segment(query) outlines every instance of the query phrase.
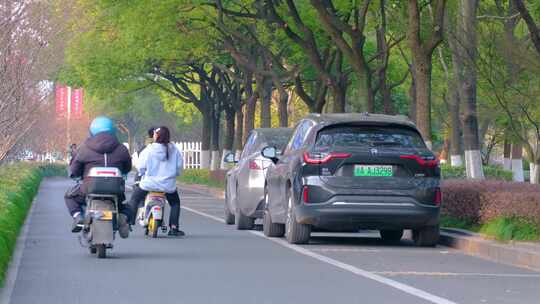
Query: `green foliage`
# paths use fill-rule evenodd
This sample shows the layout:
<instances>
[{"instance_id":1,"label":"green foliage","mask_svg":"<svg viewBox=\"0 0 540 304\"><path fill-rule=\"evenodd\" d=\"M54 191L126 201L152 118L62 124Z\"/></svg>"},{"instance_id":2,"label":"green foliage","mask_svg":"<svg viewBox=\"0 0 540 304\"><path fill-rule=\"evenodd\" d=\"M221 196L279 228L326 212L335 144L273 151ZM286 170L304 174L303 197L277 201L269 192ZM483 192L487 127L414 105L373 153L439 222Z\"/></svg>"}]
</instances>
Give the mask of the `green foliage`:
<instances>
[{"instance_id":1,"label":"green foliage","mask_svg":"<svg viewBox=\"0 0 540 304\"><path fill-rule=\"evenodd\" d=\"M483 166L485 178L489 179L507 181L512 181L513 177L513 172L506 170L499 166ZM442 179L466 179L466 172L465 167L461 166L457 167L453 167L448 164L442 164L441 169Z\"/></svg>"},{"instance_id":2,"label":"green foliage","mask_svg":"<svg viewBox=\"0 0 540 304\"><path fill-rule=\"evenodd\" d=\"M458 219L446 216L441 216L440 223L441 227L454 228L462 229L481 233L485 235L496 239L500 241L536 241L540 240L540 226L530 220L518 217L502 217L489 221L482 225L475 224L471 221L462 219Z\"/></svg>"},{"instance_id":3,"label":"green foliage","mask_svg":"<svg viewBox=\"0 0 540 304\"><path fill-rule=\"evenodd\" d=\"M20 229L23 224L34 197L37 191L42 178L47 176L66 175L66 166L58 165L41 165L22 163L18 163L13 165L0 166L0 286L3 284L5 273L10 261L17 239Z\"/></svg>"},{"instance_id":4,"label":"green foliage","mask_svg":"<svg viewBox=\"0 0 540 304\"><path fill-rule=\"evenodd\" d=\"M518 241L535 241L540 240L540 226L532 221L517 217L504 218L504 217L495 219L485 224L480 228L480 232L489 236L491 236L501 241L517 240Z\"/></svg>"},{"instance_id":5,"label":"green foliage","mask_svg":"<svg viewBox=\"0 0 540 304\"><path fill-rule=\"evenodd\" d=\"M218 188L223 189L224 187L224 182L222 181L216 180L212 178L209 170L203 169L187 169L183 171L182 175L178 177L178 181L189 184L197 184L209 186L214 188Z\"/></svg>"},{"instance_id":6,"label":"green foliage","mask_svg":"<svg viewBox=\"0 0 540 304\"><path fill-rule=\"evenodd\" d=\"M442 227L455 228L468 230L473 231L477 231L481 228L479 226L474 224L471 220L463 219L459 219L447 216L448 215L441 215L440 220L440 226Z\"/></svg>"}]
</instances>

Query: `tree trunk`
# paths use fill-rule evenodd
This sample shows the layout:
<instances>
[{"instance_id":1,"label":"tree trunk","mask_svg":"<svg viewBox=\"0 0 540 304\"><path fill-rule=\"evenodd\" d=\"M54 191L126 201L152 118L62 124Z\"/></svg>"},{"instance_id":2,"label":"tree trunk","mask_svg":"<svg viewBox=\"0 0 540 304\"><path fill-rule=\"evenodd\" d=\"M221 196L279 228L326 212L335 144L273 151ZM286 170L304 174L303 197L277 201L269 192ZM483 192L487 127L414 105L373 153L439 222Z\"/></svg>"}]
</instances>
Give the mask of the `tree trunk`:
<instances>
[{"instance_id":1,"label":"tree trunk","mask_svg":"<svg viewBox=\"0 0 540 304\"><path fill-rule=\"evenodd\" d=\"M221 160L220 167L223 171L227 168L224 159L225 156L233 151L233 146L235 134L235 111L230 109L225 111L226 119L226 131Z\"/></svg>"},{"instance_id":2,"label":"tree trunk","mask_svg":"<svg viewBox=\"0 0 540 304\"><path fill-rule=\"evenodd\" d=\"M432 69L431 56L426 56L421 54L417 54L413 56L413 64L415 71L415 90L416 102L415 106L416 110L416 124L426 143L430 150L432 148L431 123L431 77ZM422 50L414 50L412 51L422 53Z\"/></svg>"},{"instance_id":3,"label":"tree trunk","mask_svg":"<svg viewBox=\"0 0 540 304\"><path fill-rule=\"evenodd\" d=\"M201 169L210 169L210 155L211 133L211 129L212 119L211 115L207 109L200 109L202 116L202 127L201 150Z\"/></svg>"},{"instance_id":4,"label":"tree trunk","mask_svg":"<svg viewBox=\"0 0 540 304\"><path fill-rule=\"evenodd\" d=\"M538 184L540 181L540 160L536 160L535 162L531 162L530 165L530 183L533 184Z\"/></svg>"},{"instance_id":5,"label":"tree trunk","mask_svg":"<svg viewBox=\"0 0 540 304\"><path fill-rule=\"evenodd\" d=\"M242 107L236 111L236 120L235 137L234 135L235 141L234 147L236 158L238 159L240 155L243 145L243 128L244 118L243 111L244 107Z\"/></svg>"},{"instance_id":6,"label":"tree trunk","mask_svg":"<svg viewBox=\"0 0 540 304\"><path fill-rule=\"evenodd\" d=\"M505 138L503 145L503 168L506 170L511 170L512 166L511 165L511 146L510 142L506 139Z\"/></svg>"},{"instance_id":7,"label":"tree trunk","mask_svg":"<svg viewBox=\"0 0 540 304\"><path fill-rule=\"evenodd\" d=\"M448 163L448 156L450 148L450 136L446 135L444 139L444 141L442 149L439 155L439 159L441 164L445 164Z\"/></svg>"},{"instance_id":8,"label":"tree trunk","mask_svg":"<svg viewBox=\"0 0 540 304\"><path fill-rule=\"evenodd\" d=\"M451 96L450 105L450 121L451 145L451 166L458 167L463 165L462 156L463 151L462 150L461 127L460 114L460 102L457 83L456 79L451 79L450 92Z\"/></svg>"},{"instance_id":9,"label":"tree trunk","mask_svg":"<svg viewBox=\"0 0 540 304\"><path fill-rule=\"evenodd\" d=\"M414 73L414 68L412 72L411 70L412 77L411 78L411 83L408 91L409 99L409 116L410 120L416 123L416 89Z\"/></svg>"},{"instance_id":10,"label":"tree trunk","mask_svg":"<svg viewBox=\"0 0 540 304\"><path fill-rule=\"evenodd\" d=\"M257 93L253 91L252 78L252 74L247 73L245 80L246 100L245 105L244 124L244 128L242 140L242 143L245 143L248 135L254 128L255 122L255 118L256 106L258 97Z\"/></svg>"},{"instance_id":11,"label":"tree trunk","mask_svg":"<svg viewBox=\"0 0 540 304\"><path fill-rule=\"evenodd\" d=\"M287 91L284 87L280 80L277 76L274 76L273 79L274 86L277 88L278 96L278 106L279 126L282 127L288 127L288 109L289 95Z\"/></svg>"},{"instance_id":12,"label":"tree trunk","mask_svg":"<svg viewBox=\"0 0 540 304\"><path fill-rule=\"evenodd\" d=\"M477 23L476 13L478 5L478 0L460 0L460 9L462 21L462 28L458 37L461 37L464 59L463 74L463 100L465 105L464 130L464 146L466 157L467 178L480 179L484 178L480 148L477 112L477 75L476 73L477 49L476 29Z\"/></svg>"},{"instance_id":13,"label":"tree trunk","mask_svg":"<svg viewBox=\"0 0 540 304\"><path fill-rule=\"evenodd\" d=\"M217 170L220 164L219 149L220 151L219 145L220 141L220 124L221 126L220 112L213 108L211 114L212 119L211 124L211 155L210 170Z\"/></svg>"},{"instance_id":14,"label":"tree trunk","mask_svg":"<svg viewBox=\"0 0 540 304\"><path fill-rule=\"evenodd\" d=\"M513 180L517 182L524 182L523 160L523 145L520 143L513 143L511 149L511 156L512 158L511 162L513 175Z\"/></svg>"},{"instance_id":15,"label":"tree trunk","mask_svg":"<svg viewBox=\"0 0 540 304\"><path fill-rule=\"evenodd\" d=\"M261 100L260 114L261 128L271 128L271 112L272 82L269 77L265 77L257 76L257 89L259 93L259 96Z\"/></svg>"},{"instance_id":16,"label":"tree trunk","mask_svg":"<svg viewBox=\"0 0 540 304\"><path fill-rule=\"evenodd\" d=\"M331 110L335 113L344 113L345 111L346 97L346 92L340 87L336 87L338 88L334 88L333 93L334 102L333 105L333 110Z\"/></svg>"}]
</instances>

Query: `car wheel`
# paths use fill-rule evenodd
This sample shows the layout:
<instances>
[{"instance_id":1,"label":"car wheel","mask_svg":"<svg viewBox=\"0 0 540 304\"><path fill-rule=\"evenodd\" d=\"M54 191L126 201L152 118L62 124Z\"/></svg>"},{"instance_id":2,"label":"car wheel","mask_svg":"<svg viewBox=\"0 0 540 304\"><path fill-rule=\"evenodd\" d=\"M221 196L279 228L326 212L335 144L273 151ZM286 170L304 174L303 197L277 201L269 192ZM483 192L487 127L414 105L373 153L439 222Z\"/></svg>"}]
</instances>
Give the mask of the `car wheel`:
<instances>
[{"instance_id":1,"label":"car wheel","mask_svg":"<svg viewBox=\"0 0 540 304\"><path fill-rule=\"evenodd\" d=\"M269 211L265 209L263 217L263 232L265 236L270 237L282 237L285 233L285 226L284 224L274 223L271 221L271 217Z\"/></svg>"},{"instance_id":2,"label":"car wheel","mask_svg":"<svg viewBox=\"0 0 540 304\"><path fill-rule=\"evenodd\" d=\"M239 230L249 230L253 229L254 225L255 219L242 214L238 207L235 214L235 218L236 228Z\"/></svg>"},{"instance_id":3,"label":"car wheel","mask_svg":"<svg viewBox=\"0 0 540 304\"><path fill-rule=\"evenodd\" d=\"M380 230L379 232L381 237L383 241L388 242L396 242L400 241L403 235L403 229L400 229L396 230Z\"/></svg>"},{"instance_id":4,"label":"car wheel","mask_svg":"<svg viewBox=\"0 0 540 304\"><path fill-rule=\"evenodd\" d=\"M231 225L235 223L235 218L234 214L231 213L229 207L229 198L228 191L226 191L224 207L224 220L227 225Z\"/></svg>"},{"instance_id":5,"label":"car wheel","mask_svg":"<svg viewBox=\"0 0 540 304\"><path fill-rule=\"evenodd\" d=\"M294 194L291 187L287 200L288 200L287 217L285 227L285 235L288 242L292 244L305 244L309 242L311 231L311 225L301 224L297 222L294 212Z\"/></svg>"},{"instance_id":6,"label":"car wheel","mask_svg":"<svg viewBox=\"0 0 540 304\"><path fill-rule=\"evenodd\" d=\"M413 230L413 240L415 245L423 247L432 247L436 246L439 240L440 232L438 224L434 226L428 226L418 229Z\"/></svg>"}]
</instances>

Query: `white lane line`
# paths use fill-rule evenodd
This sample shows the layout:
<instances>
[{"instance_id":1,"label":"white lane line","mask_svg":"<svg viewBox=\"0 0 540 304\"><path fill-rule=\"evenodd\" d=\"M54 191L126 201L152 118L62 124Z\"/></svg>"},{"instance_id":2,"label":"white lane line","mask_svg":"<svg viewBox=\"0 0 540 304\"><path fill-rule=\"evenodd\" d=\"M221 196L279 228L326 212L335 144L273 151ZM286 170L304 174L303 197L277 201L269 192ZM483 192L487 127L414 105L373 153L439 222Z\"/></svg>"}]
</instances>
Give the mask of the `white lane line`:
<instances>
[{"instance_id":1,"label":"white lane line","mask_svg":"<svg viewBox=\"0 0 540 304\"><path fill-rule=\"evenodd\" d=\"M30 208L27 215L23 226L17 240L15 250L13 254L11 262L7 271L4 287L0 289L0 303L7 304L11 303L11 298L15 285L17 279L22 258L24 250L25 250L27 237L37 197L39 196L41 191L41 186L33 200Z\"/></svg>"},{"instance_id":2,"label":"white lane line","mask_svg":"<svg viewBox=\"0 0 540 304\"><path fill-rule=\"evenodd\" d=\"M373 280L380 283L394 288L416 297L421 298L435 304L457 304L457 303L441 297L437 296L416 288L379 275L359 268L352 265L341 262L323 255L318 254L314 252L294 244L290 244L282 239L276 238L267 238L262 232L256 231L248 231L252 234L267 239L280 245L295 251L303 255L308 256L341 269L362 277ZM198 211L188 207L181 207L184 209L191 212L214 220L219 222L224 223L224 220L215 216Z\"/></svg>"},{"instance_id":3,"label":"white lane line","mask_svg":"<svg viewBox=\"0 0 540 304\"><path fill-rule=\"evenodd\" d=\"M460 277L458 276L468 277L466 276L473 277L483 277L518 278L540 278L540 274L516 274L494 273L464 273L442 272L426 272L404 271L372 271L372 273L383 275L394 276L399 276L403 275L410 276L412 275L417 276L453 276Z\"/></svg>"}]
</instances>

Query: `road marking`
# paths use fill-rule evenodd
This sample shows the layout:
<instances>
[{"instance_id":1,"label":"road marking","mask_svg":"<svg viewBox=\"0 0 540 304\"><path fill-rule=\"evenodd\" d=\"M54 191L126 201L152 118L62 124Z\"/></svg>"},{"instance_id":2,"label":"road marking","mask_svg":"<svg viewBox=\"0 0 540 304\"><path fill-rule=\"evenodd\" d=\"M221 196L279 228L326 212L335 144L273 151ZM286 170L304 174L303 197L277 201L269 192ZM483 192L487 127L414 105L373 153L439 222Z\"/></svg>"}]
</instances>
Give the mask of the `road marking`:
<instances>
[{"instance_id":1,"label":"road marking","mask_svg":"<svg viewBox=\"0 0 540 304\"><path fill-rule=\"evenodd\" d=\"M318 254L314 252L294 244L290 244L282 239L274 238L267 238L262 232L249 230L251 231L247 231L254 235L264 238L303 255L308 256L341 269L362 277L373 280L380 283L402 291L413 296L415 296L436 304L456 304L456 302L437 296L416 288L396 281L382 276L336 260L323 255ZM218 217L204 213L188 207L181 207L184 209L191 212L214 220L219 222L224 223L224 220Z\"/></svg>"},{"instance_id":2,"label":"road marking","mask_svg":"<svg viewBox=\"0 0 540 304\"><path fill-rule=\"evenodd\" d=\"M472 276L483 277L491 277L524 278L540 278L540 274L516 274L494 273L464 273L442 272L425 272L405 271L399 272L401 271L372 271L372 273L376 274L392 276L400 276L404 275L419 276L466 276L474 277Z\"/></svg>"},{"instance_id":3,"label":"road marking","mask_svg":"<svg viewBox=\"0 0 540 304\"><path fill-rule=\"evenodd\" d=\"M33 200L30 208L27 215L23 226L20 234L17 240L15 250L13 254L11 262L9 266L5 280L5 284L3 288L0 288L0 303L8 304L11 303L11 298L15 285L17 279L22 258L24 250L25 250L27 237L37 197L38 197L41 191L42 190L38 190L38 192Z\"/></svg>"}]
</instances>

